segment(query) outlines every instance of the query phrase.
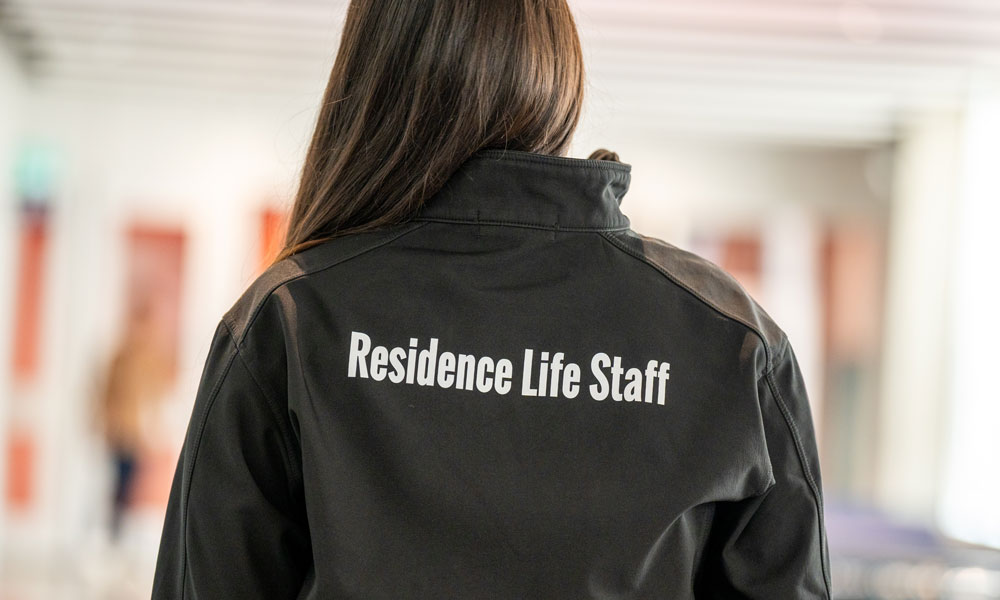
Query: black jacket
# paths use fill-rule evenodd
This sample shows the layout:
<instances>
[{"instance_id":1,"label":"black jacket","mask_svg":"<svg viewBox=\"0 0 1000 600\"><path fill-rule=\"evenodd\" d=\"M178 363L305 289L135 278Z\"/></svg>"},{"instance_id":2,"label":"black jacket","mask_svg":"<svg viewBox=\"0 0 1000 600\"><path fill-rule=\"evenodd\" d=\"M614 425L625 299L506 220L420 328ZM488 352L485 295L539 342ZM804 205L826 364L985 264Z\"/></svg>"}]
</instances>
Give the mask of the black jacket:
<instances>
[{"instance_id":1,"label":"black jacket","mask_svg":"<svg viewBox=\"0 0 1000 600\"><path fill-rule=\"evenodd\" d=\"M792 349L783 333L734 280L708 262L656 239L635 233L619 206L631 178L627 164L486 150L466 163L412 221L377 232L340 237L280 262L257 279L220 321L211 346L173 484L152 592L155 599L618 599L751 598L771 600L831 597L817 453L807 397Z\"/></svg>"}]
</instances>

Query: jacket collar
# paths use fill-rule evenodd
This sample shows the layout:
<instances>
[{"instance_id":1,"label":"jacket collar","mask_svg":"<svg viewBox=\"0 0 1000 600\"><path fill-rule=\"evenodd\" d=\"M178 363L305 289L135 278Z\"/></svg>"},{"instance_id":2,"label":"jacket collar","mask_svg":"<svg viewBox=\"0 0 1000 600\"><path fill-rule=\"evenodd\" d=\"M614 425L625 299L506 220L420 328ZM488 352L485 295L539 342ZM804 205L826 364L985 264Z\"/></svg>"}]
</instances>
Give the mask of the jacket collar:
<instances>
[{"instance_id":1,"label":"jacket collar","mask_svg":"<svg viewBox=\"0 0 1000 600\"><path fill-rule=\"evenodd\" d=\"M617 162L558 157L534 153L506 150L484 150L477 153L462 165L437 194L427 201L415 218L419 220L515 225L561 230L613 230L629 228L629 221L619 208L630 182L630 165Z\"/></svg>"}]
</instances>

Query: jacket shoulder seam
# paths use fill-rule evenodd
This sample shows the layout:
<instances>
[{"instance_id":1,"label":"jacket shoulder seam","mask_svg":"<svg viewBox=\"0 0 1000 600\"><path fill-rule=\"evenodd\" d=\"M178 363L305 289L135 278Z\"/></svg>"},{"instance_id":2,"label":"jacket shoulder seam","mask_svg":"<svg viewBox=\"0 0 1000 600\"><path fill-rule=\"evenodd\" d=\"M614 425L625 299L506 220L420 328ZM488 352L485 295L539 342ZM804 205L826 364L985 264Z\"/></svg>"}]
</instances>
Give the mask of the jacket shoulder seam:
<instances>
[{"instance_id":1,"label":"jacket shoulder seam","mask_svg":"<svg viewBox=\"0 0 1000 600\"><path fill-rule=\"evenodd\" d=\"M182 521L183 553L180 584L181 592L181 600L185 597L188 560L188 516L191 490L193 481L193 474L205 428L210 415L222 386L230 371L238 352L238 349L232 336L232 332L228 325L223 321L224 328L232 346L230 354L221 372L213 385L204 413L198 422L198 428L193 440L192 450L189 465L185 468L187 484L184 494L183 505L181 517Z\"/></svg>"},{"instance_id":2,"label":"jacket shoulder seam","mask_svg":"<svg viewBox=\"0 0 1000 600\"><path fill-rule=\"evenodd\" d=\"M268 394L260 383L250 364L238 345L234 344L236 354L245 368L250 379L264 400L280 432L286 455L284 462L294 478L293 483L298 483L302 481L302 474L300 469L291 458L296 450L290 440L294 437L282 419L282 412L279 404ZM235 339L230 331L230 339ZM230 325L226 324L227 330Z\"/></svg>"},{"instance_id":3,"label":"jacket shoulder seam","mask_svg":"<svg viewBox=\"0 0 1000 600\"><path fill-rule=\"evenodd\" d=\"M762 331L744 319L725 310L676 277L665 268L645 256L636 253L621 242L606 232L602 232L601 236L619 250L639 261L653 268L671 282L717 313L745 327L760 339L765 352L766 360L765 372L770 372L773 368L774 363L773 350Z\"/></svg>"},{"instance_id":4,"label":"jacket shoulder seam","mask_svg":"<svg viewBox=\"0 0 1000 600\"><path fill-rule=\"evenodd\" d=\"M236 342L237 346L245 344L248 333L269 298L280 288L294 281L326 270L391 243L404 236L417 230L426 225L426 223L411 221L407 226L383 239L377 240L345 256L336 259L330 263L319 266L309 270L285 276L270 286L253 307L245 325L241 328L238 323L228 323L229 312L223 317L231 331L239 331L239 338Z\"/></svg>"},{"instance_id":5,"label":"jacket shoulder seam","mask_svg":"<svg viewBox=\"0 0 1000 600\"><path fill-rule=\"evenodd\" d=\"M822 498L819 492L819 487L809 466L798 429L793 420L789 409L780 391L774 381L773 376L774 368L770 368L766 374L762 376L775 400L780 412L792 438L800 465L816 506L818 525L820 532L820 557L827 597L831 597L830 582L830 576L827 570L826 550L824 540L825 534L823 506Z\"/></svg>"}]
</instances>

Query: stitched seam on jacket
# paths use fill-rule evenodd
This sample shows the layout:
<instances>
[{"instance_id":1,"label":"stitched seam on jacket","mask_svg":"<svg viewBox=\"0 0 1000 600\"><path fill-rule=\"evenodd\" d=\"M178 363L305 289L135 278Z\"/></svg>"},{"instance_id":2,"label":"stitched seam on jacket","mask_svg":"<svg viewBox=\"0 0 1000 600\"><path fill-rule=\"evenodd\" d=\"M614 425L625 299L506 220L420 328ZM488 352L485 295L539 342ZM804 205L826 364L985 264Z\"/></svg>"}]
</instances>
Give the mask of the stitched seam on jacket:
<instances>
[{"instance_id":1,"label":"stitched seam on jacket","mask_svg":"<svg viewBox=\"0 0 1000 600\"><path fill-rule=\"evenodd\" d=\"M772 350L762 332L747 321L724 310L681 281L664 268L642 255L636 253L619 240L611 236L602 234L603 238L622 251L643 263L653 268L669 280L690 294L717 313L746 327L760 339L764 348L766 357L765 373L770 371L773 363Z\"/></svg>"},{"instance_id":2,"label":"stitched seam on jacket","mask_svg":"<svg viewBox=\"0 0 1000 600\"><path fill-rule=\"evenodd\" d=\"M233 344L236 349L236 353L247 372L251 380L265 401L271 414L274 419L280 433L285 452L284 461L291 474L296 479L291 483L298 483L304 481L301 471L291 458L295 453L294 445L290 441L293 437L289 428L285 426L279 404L266 392L244 356L234 340ZM235 339L230 329L231 339Z\"/></svg>"},{"instance_id":3,"label":"stitched seam on jacket","mask_svg":"<svg viewBox=\"0 0 1000 600\"><path fill-rule=\"evenodd\" d=\"M608 232L627 230L630 225L611 226L603 227L551 225L510 220L490 220L424 216L414 217L414 221L459 224L520 227L532 229L574 232Z\"/></svg>"},{"instance_id":4,"label":"stitched seam on jacket","mask_svg":"<svg viewBox=\"0 0 1000 600\"><path fill-rule=\"evenodd\" d=\"M297 274L286 278L273 285L261 299L255 307L242 332L238 344L243 344L248 333L267 300L277 289L295 280L321 272L350 260L395 241L403 236L413 232L425 226L425 223L415 223L411 221L407 227L401 231L394 234L387 238L371 244L354 253L328 264L307 272Z\"/></svg>"},{"instance_id":5,"label":"stitched seam on jacket","mask_svg":"<svg viewBox=\"0 0 1000 600\"><path fill-rule=\"evenodd\" d=\"M184 492L183 504L181 517L182 521L182 568L180 582L181 600L185 598L188 557L187 549L188 543L188 513L189 501L193 480L193 473L203 434L206 424L219 392L237 355L236 349L234 349L220 375L213 386L204 415L200 420L192 451L190 466L186 469L187 473L187 488ZM232 341L231 330L224 323L227 335Z\"/></svg>"},{"instance_id":6,"label":"stitched seam on jacket","mask_svg":"<svg viewBox=\"0 0 1000 600\"><path fill-rule=\"evenodd\" d=\"M610 243L632 257L653 268L662 275L711 309L725 317L745 327L757 336L761 341L766 353L768 363L772 362L771 352L763 333L742 319L723 310L688 286L677 279L670 273L644 256L635 253L621 242L610 236L602 235ZM772 485L766 482L762 490L752 493L751 496L763 496ZM765 375L760 375L757 382L768 373L774 368L765 364ZM773 469L768 461L768 481L773 477Z\"/></svg>"},{"instance_id":7,"label":"stitched seam on jacket","mask_svg":"<svg viewBox=\"0 0 1000 600\"><path fill-rule=\"evenodd\" d=\"M578 159L565 157L543 156L545 157L526 156L512 153L517 151L498 149L487 149L480 154L480 158L491 159L497 159L506 161L545 165L558 165L570 167L600 169L625 174L631 174L631 167L625 163L587 159Z\"/></svg>"},{"instance_id":8,"label":"stitched seam on jacket","mask_svg":"<svg viewBox=\"0 0 1000 600\"><path fill-rule=\"evenodd\" d=\"M809 467L798 429L784 400L773 379L773 368L763 375L782 415L786 425L790 432L803 473L813 496L813 500L817 510L817 519L819 531L820 561L826 590L827 598L831 598L830 579L827 570L824 543L824 519L822 499L819 493L818 486Z\"/></svg>"}]
</instances>

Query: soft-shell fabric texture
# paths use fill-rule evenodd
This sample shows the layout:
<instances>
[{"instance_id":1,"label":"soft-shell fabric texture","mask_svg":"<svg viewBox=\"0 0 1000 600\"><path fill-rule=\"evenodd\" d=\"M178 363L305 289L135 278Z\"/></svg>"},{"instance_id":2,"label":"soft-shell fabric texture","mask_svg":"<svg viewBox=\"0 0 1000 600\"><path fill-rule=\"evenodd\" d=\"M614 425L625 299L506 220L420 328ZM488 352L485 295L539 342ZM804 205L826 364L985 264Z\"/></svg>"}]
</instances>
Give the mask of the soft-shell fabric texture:
<instances>
[{"instance_id":1,"label":"soft-shell fabric texture","mask_svg":"<svg viewBox=\"0 0 1000 600\"><path fill-rule=\"evenodd\" d=\"M816 443L807 396L794 354L783 332L729 275L695 255L633 231L619 206L631 180L627 164L487 150L470 159L412 221L376 232L340 237L284 260L259 277L219 322L208 356L172 488L152 593L154 599L627 599L746 598L774 600L831 598Z\"/></svg>"}]
</instances>

